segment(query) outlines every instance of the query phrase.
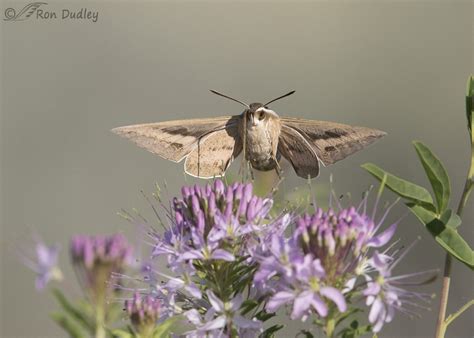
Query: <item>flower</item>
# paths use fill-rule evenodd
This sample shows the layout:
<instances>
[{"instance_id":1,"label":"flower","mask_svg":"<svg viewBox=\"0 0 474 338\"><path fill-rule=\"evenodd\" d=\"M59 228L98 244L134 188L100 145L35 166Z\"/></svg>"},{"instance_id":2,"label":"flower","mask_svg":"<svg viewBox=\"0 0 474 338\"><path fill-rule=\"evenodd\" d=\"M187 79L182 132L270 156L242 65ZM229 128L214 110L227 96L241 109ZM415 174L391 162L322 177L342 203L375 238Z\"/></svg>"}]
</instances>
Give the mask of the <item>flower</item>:
<instances>
[{"instance_id":1,"label":"flower","mask_svg":"<svg viewBox=\"0 0 474 338\"><path fill-rule=\"evenodd\" d=\"M311 254L307 254L302 261L298 260L294 262L292 271L288 274L284 275L278 290L269 300L265 308L271 312L275 312L280 306L289 302L293 302L293 310L291 316L292 319L306 318L310 311L314 310L322 317L328 316L328 307L324 299L331 300L336 306L340 313L346 312L347 306L344 296L341 291L331 286L325 286L325 280L326 274L320 260L314 258Z\"/></svg>"},{"instance_id":2,"label":"flower","mask_svg":"<svg viewBox=\"0 0 474 338\"><path fill-rule=\"evenodd\" d=\"M184 314L190 322L196 326L196 330L186 333L187 337L218 336L222 336L226 327L234 327L238 332L251 330L255 330L256 333L261 329L262 325L261 321L247 319L242 316L238 312L243 302L243 295L239 294L229 301L224 302L220 299L209 289L206 293L210 306L202 320L199 312L195 309L190 310L184 313Z\"/></svg>"},{"instance_id":3,"label":"flower","mask_svg":"<svg viewBox=\"0 0 474 338\"><path fill-rule=\"evenodd\" d=\"M399 286L408 285L421 285L433 281L436 277L436 270L423 271L415 273L397 276L392 276L392 270L400 261L408 251L408 249L396 259L388 254L375 252L372 258L369 262L370 266L377 271L377 275L373 278L367 276L367 285L363 292L366 297L366 305L370 307L368 319L372 326L372 330L376 333L380 331L385 323L389 323L394 319L395 309L410 315L417 314L406 306L414 306L418 308L427 308L415 302L420 301L425 304L429 303L431 296L427 294L403 289ZM427 274L431 275L427 280L420 282L414 282L410 280L414 277Z\"/></svg>"},{"instance_id":4,"label":"flower","mask_svg":"<svg viewBox=\"0 0 474 338\"><path fill-rule=\"evenodd\" d=\"M107 283L112 273L121 273L127 265L131 264L132 256L132 248L128 243L125 237L120 234L109 236L85 236L77 235L72 238L70 246L70 252L73 265L84 289L92 294L92 300L96 302L104 302L107 290Z\"/></svg>"},{"instance_id":5,"label":"flower","mask_svg":"<svg viewBox=\"0 0 474 338\"><path fill-rule=\"evenodd\" d=\"M36 289L40 291L44 289L50 281L57 280L55 281L60 281L64 278L62 272L58 266L58 261L60 249L59 244L48 246L39 240L35 241L35 248L34 259L25 254L21 254L20 257L24 264L36 273L35 284Z\"/></svg>"},{"instance_id":6,"label":"flower","mask_svg":"<svg viewBox=\"0 0 474 338\"><path fill-rule=\"evenodd\" d=\"M124 304L125 308L124 309L129 317L134 329L139 336L146 337L150 337L160 316L161 303L159 299L150 295L142 295L138 292L135 292L132 299L127 299Z\"/></svg>"}]
</instances>

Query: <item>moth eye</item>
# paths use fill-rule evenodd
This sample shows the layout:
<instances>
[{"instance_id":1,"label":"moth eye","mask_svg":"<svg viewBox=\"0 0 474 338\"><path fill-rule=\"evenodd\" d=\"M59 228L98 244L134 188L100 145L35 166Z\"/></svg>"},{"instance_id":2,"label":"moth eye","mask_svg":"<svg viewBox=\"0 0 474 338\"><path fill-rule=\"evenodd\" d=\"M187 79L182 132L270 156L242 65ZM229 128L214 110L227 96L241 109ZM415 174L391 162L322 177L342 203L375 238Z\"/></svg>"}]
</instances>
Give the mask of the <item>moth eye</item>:
<instances>
[{"instance_id":1,"label":"moth eye","mask_svg":"<svg viewBox=\"0 0 474 338\"><path fill-rule=\"evenodd\" d=\"M259 120L263 120L265 117L264 113L261 113L259 117Z\"/></svg>"}]
</instances>

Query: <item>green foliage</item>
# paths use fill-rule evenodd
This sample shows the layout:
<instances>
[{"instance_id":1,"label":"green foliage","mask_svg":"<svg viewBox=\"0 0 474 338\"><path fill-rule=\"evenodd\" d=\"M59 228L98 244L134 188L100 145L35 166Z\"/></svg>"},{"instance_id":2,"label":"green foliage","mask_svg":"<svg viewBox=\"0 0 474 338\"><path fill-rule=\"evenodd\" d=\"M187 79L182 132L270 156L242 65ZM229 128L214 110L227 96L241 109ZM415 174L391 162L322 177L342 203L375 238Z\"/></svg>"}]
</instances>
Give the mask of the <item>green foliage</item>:
<instances>
[{"instance_id":1,"label":"green foliage","mask_svg":"<svg viewBox=\"0 0 474 338\"><path fill-rule=\"evenodd\" d=\"M277 323L276 325L274 325L265 330L259 337L262 338L271 338L275 337L275 333L280 330L285 326Z\"/></svg>"},{"instance_id":2,"label":"green foliage","mask_svg":"<svg viewBox=\"0 0 474 338\"><path fill-rule=\"evenodd\" d=\"M468 80L467 84L466 97L466 113L468 125L468 129L471 137L471 141L474 145L474 135L472 131L473 127L472 114L473 116L474 110L474 76L471 75Z\"/></svg>"},{"instance_id":3,"label":"green foliage","mask_svg":"<svg viewBox=\"0 0 474 338\"><path fill-rule=\"evenodd\" d=\"M426 145L418 141L414 141L413 144L425 171L432 186L433 192L434 192L437 204L437 211L439 215L446 210L449 202L451 189L448 175L440 160L436 157Z\"/></svg>"},{"instance_id":4,"label":"green foliage","mask_svg":"<svg viewBox=\"0 0 474 338\"><path fill-rule=\"evenodd\" d=\"M357 320L353 320L349 326L337 334L343 338L355 338L360 337L370 332L371 332L371 327L370 325L360 326Z\"/></svg>"},{"instance_id":5,"label":"green foliage","mask_svg":"<svg viewBox=\"0 0 474 338\"><path fill-rule=\"evenodd\" d=\"M411 201L418 203L422 203L434 207L432 198L430 193L424 188L413 183L400 178L382 169L374 164L370 163L367 163L361 166L365 169L377 179L381 182L386 174L386 179L385 186L397 194Z\"/></svg>"},{"instance_id":6,"label":"green foliage","mask_svg":"<svg viewBox=\"0 0 474 338\"><path fill-rule=\"evenodd\" d=\"M155 338L161 338L168 337L170 336L170 332L173 328L176 322L181 319L180 317L176 316L168 319L161 323L161 324L157 325L153 333L152 337Z\"/></svg>"},{"instance_id":7,"label":"green foliage","mask_svg":"<svg viewBox=\"0 0 474 338\"><path fill-rule=\"evenodd\" d=\"M89 336L81 329L80 325L78 325L76 320L72 319L71 316L70 316L65 313L55 312L50 315L53 321L54 321L62 328L67 332L70 337L75 338L85 338Z\"/></svg>"},{"instance_id":8,"label":"green foliage","mask_svg":"<svg viewBox=\"0 0 474 338\"><path fill-rule=\"evenodd\" d=\"M371 163L367 163L361 166L380 181L384 181L386 186L394 192L407 200L406 204L411 211L421 222L434 237L437 243L444 249L460 261L469 267L474 269L474 253L468 244L457 231L457 227L461 224L461 218L450 209L448 209L450 197L450 188L449 177L442 163L428 147L419 141L415 141L414 146L421 163L430 182L436 199L436 206L433 205L433 200L431 195L425 188L391 174Z\"/></svg>"},{"instance_id":9,"label":"green foliage","mask_svg":"<svg viewBox=\"0 0 474 338\"><path fill-rule=\"evenodd\" d=\"M62 292L58 289L53 289L52 293L61 307L64 312L65 318L61 318L56 315L52 318L65 329L67 329L61 323L65 324L66 321L71 322L79 326L83 329L86 329L92 335L95 331L95 324L90 315L86 313L85 309L75 305L69 302Z\"/></svg>"}]
</instances>

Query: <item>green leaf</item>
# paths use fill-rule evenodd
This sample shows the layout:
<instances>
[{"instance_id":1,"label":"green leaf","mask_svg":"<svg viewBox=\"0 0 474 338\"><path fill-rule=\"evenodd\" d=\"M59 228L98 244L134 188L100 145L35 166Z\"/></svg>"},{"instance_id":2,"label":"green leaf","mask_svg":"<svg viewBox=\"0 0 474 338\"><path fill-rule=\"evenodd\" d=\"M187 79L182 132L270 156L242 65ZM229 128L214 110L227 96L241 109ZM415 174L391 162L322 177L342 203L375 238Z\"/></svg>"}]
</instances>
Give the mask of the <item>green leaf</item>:
<instances>
[{"instance_id":1,"label":"green leaf","mask_svg":"<svg viewBox=\"0 0 474 338\"><path fill-rule=\"evenodd\" d=\"M127 331L120 329L115 329L117 330L113 330L111 333L113 337L122 338L133 338L133 334Z\"/></svg>"},{"instance_id":2,"label":"green leaf","mask_svg":"<svg viewBox=\"0 0 474 338\"><path fill-rule=\"evenodd\" d=\"M460 218L450 210L448 210L442 215L441 219L435 219L425 225L427 228L439 244L454 257L472 269L474 269L474 253L467 242L462 237L455 228L461 223Z\"/></svg>"},{"instance_id":3,"label":"green leaf","mask_svg":"<svg viewBox=\"0 0 474 338\"><path fill-rule=\"evenodd\" d=\"M402 197L414 202L423 203L432 206L434 209L433 200L429 192L424 188L415 184L397 177L387 172L374 164L370 163L366 163L361 166L380 181L384 180L384 176L386 175L386 181L385 185L391 190Z\"/></svg>"},{"instance_id":4,"label":"green leaf","mask_svg":"<svg viewBox=\"0 0 474 338\"><path fill-rule=\"evenodd\" d=\"M252 299L248 299L243 302L241 308L241 315L245 315L251 311L259 306L259 303L256 301Z\"/></svg>"},{"instance_id":5,"label":"green leaf","mask_svg":"<svg viewBox=\"0 0 474 338\"><path fill-rule=\"evenodd\" d=\"M425 226L432 221L437 218L437 217L436 213L432 212L432 211L425 208L424 206L417 204L409 202L410 203L406 203L406 204L411 211L419 220Z\"/></svg>"},{"instance_id":6,"label":"green leaf","mask_svg":"<svg viewBox=\"0 0 474 338\"><path fill-rule=\"evenodd\" d=\"M437 210L439 214L443 213L447 209L451 191L450 186L449 177L442 163L428 147L419 141L414 141L413 143L416 151L424 168L428 178L432 186L435 196L437 204Z\"/></svg>"},{"instance_id":7,"label":"green leaf","mask_svg":"<svg viewBox=\"0 0 474 338\"><path fill-rule=\"evenodd\" d=\"M67 314L56 312L50 315L53 321L54 321L69 334L70 337L75 338L86 338L88 335L85 334L82 330L80 326L71 318Z\"/></svg>"},{"instance_id":8,"label":"green leaf","mask_svg":"<svg viewBox=\"0 0 474 338\"><path fill-rule=\"evenodd\" d=\"M56 299L62 308L69 316L91 332L92 334L95 330L95 323L85 314L77 307L70 303L67 299L59 289L53 289L52 291L53 295Z\"/></svg>"},{"instance_id":9,"label":"green leaf","mask_svg":"<svg viewBox=\"0 0 474 338\"><path fill-rule=\"evenodd\" d=\"M468 129L471 136L471 141L474 145L474 134L472 133L473 125L472 116L474 112L474 76L472 75L471 75L468 80L467 84L466 95L466 113L468 125Z\"/></svg>"},{"instance_id":10,"label":"green leaf","mask_svg":"<svg viewBox=\"0 0 474 338\"><path fill-rule=\"evenodd\" d=\"M173 328L173 325L181 318L176 316L168 319L163 322L156 327L153 333L153 338L159 338L168 337L170 336L170 332Z\"/></svg>"},{"instance_id":11,"label":"green leaf","mask_svg":"<svg viewBox=\"0 0 474 338\"><path fill-rule=\"evenodd\" d=\"M301 336L307 338L314 338L314 336L310 331L306 330L301 330L296 337L300 337Z\"/></svg>"},{"instance_id":12,"label":"green leaf","mask_svg":"<svg viewBox=\"0 0 474 338\"><path fill-rule=\"evenodd\" d=\"M280 330L284 327L284 325L278 324L276 324L265 330L260 336L262 338L270 338L274 337L276 332Z\"/></svg>"}]
</instances>

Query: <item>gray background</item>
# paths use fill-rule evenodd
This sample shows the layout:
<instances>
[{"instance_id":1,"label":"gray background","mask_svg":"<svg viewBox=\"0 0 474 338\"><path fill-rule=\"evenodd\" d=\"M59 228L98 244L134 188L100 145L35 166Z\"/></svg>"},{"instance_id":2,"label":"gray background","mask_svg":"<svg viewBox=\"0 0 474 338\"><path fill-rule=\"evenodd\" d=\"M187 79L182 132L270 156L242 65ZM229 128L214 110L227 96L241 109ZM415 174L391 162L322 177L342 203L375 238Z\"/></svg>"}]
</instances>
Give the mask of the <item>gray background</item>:
<instances>
[{"instance_id":1,"label":"gray background","mask_svg":"<svg viewBox=\"0 0 474 338\"><path fill-rule=\"evenodd\" d=\"M32 273L18 263L13 247L24 245L31 229L37 230L47 242L59 241L66 247L70 235L78 233L132 232L131 226L115 215L121 207L147 209L139 190L152 191L154 182L167 182L172 196L183 182L182 166L159 159L110 133L112 127L134 123L241 113L240 106L208 93L210 87L249 101L264 101L292 89L297 90L295 95L271 106L280 114L341 122L379 128L390 134L376 145L324 171L316 185L324 186L333 172L337 192L351 191L356 197L374 181L358 166L368 160L421 184L428 185L411 144L412 139L424 140L438 154L451 174L455 207L463 184L469 157L464 111L464 93L467 76L473 72L473 1L344 2L279 3L197 2L82 2L50 3L46 7L53 10L87 8L99 11L99 22L30 19L23 22L2 22L1 207L1 335L6 337L65 336L46 316L57 307L47 293L39 294L34 290ZM443 267L444 253L415 219L409 214L402 222L397 235L407 244L418 236L423 238L399 268L398 273ZM429 337L433 335L438 302L435 298L432 312L420 312L422 318L413 320L399 314L381 337ZM449 313L463 304L474 294L472 272L456 262L454 266ZM449 337L469 337L474 331L472 308L448 330ZM472 199L465 210L465 224L460 231L473 244L474 215ZM61 286L76 297L81 293L70 277ZM291 172L284 189L306 184ZM2 2L1 14L8 7L22 8L27 2L21 2ZM438 293L441 283L439 279L425 290ZM393 221L406 212L401 204L392 215ZM67 255L65 251L61 265L67 266ZM388 192L383 199L393 200L394 196Z\"/></svg>"}]
</instances>

